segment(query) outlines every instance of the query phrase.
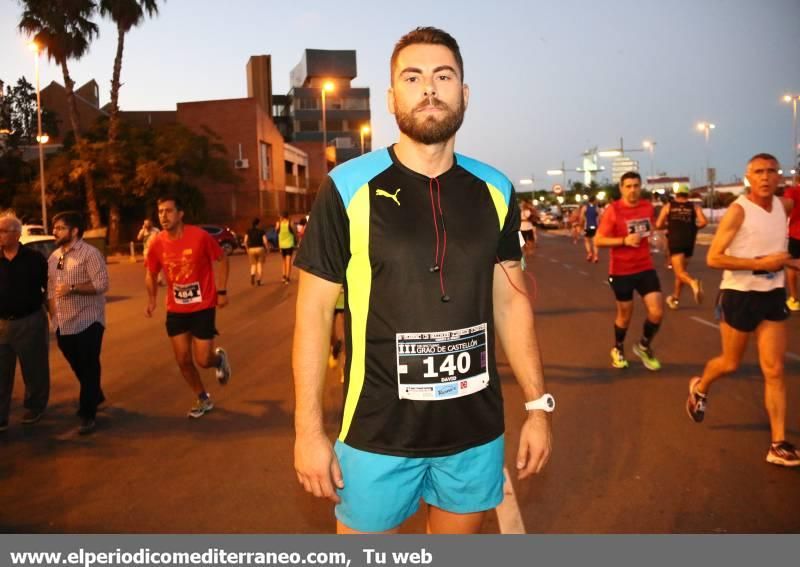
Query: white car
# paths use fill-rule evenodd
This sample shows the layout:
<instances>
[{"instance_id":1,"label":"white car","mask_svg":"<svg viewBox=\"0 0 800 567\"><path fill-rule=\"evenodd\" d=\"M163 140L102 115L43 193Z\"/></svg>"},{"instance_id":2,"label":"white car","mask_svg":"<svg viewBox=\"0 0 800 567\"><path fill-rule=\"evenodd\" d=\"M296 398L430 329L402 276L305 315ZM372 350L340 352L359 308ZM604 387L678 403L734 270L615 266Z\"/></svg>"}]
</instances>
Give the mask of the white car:
<instances>
[{"instance_id":1,"label":"white car","mask_svg":"<svg viewBox=\"0 0 800 567\"><path fill-rule=\"evenodd\" d=\"M22 227L22 231L20 239L20 244L38 251L48 258L56 247L55 243L55 239L52 235L48 235L42 225L24 224Z\"/></svg>"}]
</instances>

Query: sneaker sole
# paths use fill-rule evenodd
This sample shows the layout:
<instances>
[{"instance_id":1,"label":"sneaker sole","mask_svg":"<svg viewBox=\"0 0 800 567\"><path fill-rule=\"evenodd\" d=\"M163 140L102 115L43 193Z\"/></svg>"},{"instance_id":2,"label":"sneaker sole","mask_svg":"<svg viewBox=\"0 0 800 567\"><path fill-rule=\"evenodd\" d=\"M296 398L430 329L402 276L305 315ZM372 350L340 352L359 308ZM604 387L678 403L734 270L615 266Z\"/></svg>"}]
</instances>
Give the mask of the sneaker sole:
<instances>
[{"instance_id":1,"label":"sneaker sole","mask_svg":"<svg viewBox=\"0 0 800 567\"><path fill-rule=\"evenodd\" d=\"M32 419L24 419L20 422L24 425L31 425L36 423L42 419L43 415L44 414L39 414L38 416Z\"/></svg>"},{"instance_id":2,"label":"sneaker sole","mask_svg":"<svg viewBox=\"0 0 800 567\"><path fill-rule=\"evenodd\" d=\"M704 412L697 418L693 415L689 408L690 400L692 400L694 395L694 387L700 380L699 376L690 380L689 385L689 397L685 405L687 414L693 422L698 423L702 422L704 418L705 412Z\"/></svg>"},{"instance_id":3,"label":"sneaker sole","mask_svg":"<svg viewBox=\"0 0 800 567\"><path fill-rule=\"evenodd\" d=\"M647 359L647 357L642 354L637 347L633 347L633 351L641 360L643 364L648 370L653 371L659 371L661 368L660 363L654 364Z\"/></svg>"},{"instance_id":4,"label":"sneaker sole","mask_svg":"<svg viewBox=\"0 0 800 567\"><path fill-rule=\"evenodd\" d=\"M213 406L211 407L206 409L201 413L194 413L190 411L186 416L193 419L197 419L204 416L206 414L210 412L213 408Z\"/></svg>"},{"instance_id":5,"label":"sneaker sole","mask_svg":"<svg viewBox=\"0 0 800 567\"><path fill-rule=\"evenodd\" d=\"M223 371L222 369L223 376L217 376L218 382L222 385L227 385L230 380L232 372L231 367L228 356L226 351L220 347L217 349L216 354L223 357Z\"/></svg>"},{"instance_id":6,"label":"sneaker sole","mask_svg":"<svg viewBox=\"0 0 800 567\"><path fill-rule=\"evenodd\" d=\"M800 459L792 461L788 461L778 456L774 456L770 453L767 454L766 460L768 463L780 466L789 467L795 467L800 466Z\"/></svg>"}]
</instances>

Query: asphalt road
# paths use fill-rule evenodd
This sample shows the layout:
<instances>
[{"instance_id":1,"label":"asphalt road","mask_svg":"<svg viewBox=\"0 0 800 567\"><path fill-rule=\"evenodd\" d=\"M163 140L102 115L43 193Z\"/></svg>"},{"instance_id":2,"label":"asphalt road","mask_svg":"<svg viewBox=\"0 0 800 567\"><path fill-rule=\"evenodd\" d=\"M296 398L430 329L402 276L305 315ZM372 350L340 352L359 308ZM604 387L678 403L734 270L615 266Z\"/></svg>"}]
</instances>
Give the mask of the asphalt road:
<instances>
[{"instance_id":1,"label":"asphalt road","mask_svg":"<svg viewBox=\"0 0 800 567\"><path fill-rule=\"evenodd\" d=\"M219 342L231 354L234 376L227 387L217 385L210 371L203 376L217 407L199 421L185 418L193 397L177 371L164 329L162 307L152 319L145 319L142 265L123 262L110 265L111 282L103 356L103 385L109 404L99 413L97 434L84 438L75 435L77 384L53 342L51 346L52 384L51 404L44 419L33 426L20 426L23 385L18 375L9 430L0 435L0 532L109 533L328 533L335 529L331 505L303 493L292 468L293 439L290 352L297 282L282 286L277 254L268 257L266 286L250 288L245 256L232 257L231 305L218 313ZM553 418L554 454L544 474L513 486L527 533L572 533L799 532L800 470L780 469L763 461L770 441L760 374L752 345L739 372L714 386L704 424L691 423L684 410L688 380L720 346L710 305L696 307L686 298L680 310L668 312L654 346L665 368L659 373L649 372L636 360L627 371L610 369L608 352L612 346L613 296L606 283L605 252L597 266L585 263L581 247L553 233L545 235L530 261L537 322L549 389L559 401ZM790 320L788 437L800 443L800 316ZM524 416L520 392L502 356L500 363L507 409L507 462L513 468L518 429ZM330 371L326 389L326 424L333 438L337 430L342 394L336 371ZM720 275L701 266L705 248L700 248L692 267L702 276L707 290L715 290ZM640 334L643 311L637 304L627 349ZM492 513L483 528L486 533L499 532L498 518ZM403 531L424 532L421 513ZM659 267L664 287L670 285L671 272Z\"/></svg>"}]
</instances>

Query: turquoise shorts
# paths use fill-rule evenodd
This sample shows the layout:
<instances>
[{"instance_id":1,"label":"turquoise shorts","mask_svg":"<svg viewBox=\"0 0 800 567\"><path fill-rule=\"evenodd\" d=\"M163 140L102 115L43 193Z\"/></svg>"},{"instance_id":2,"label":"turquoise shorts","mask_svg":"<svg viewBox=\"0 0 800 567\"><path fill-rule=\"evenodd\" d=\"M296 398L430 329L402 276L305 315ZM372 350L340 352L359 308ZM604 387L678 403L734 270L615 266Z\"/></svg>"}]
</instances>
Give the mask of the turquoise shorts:
<instances>
[{"instance_id":1,"label":"turquoise shorts","mask_svg":"<svg viewBox=\"0 0 800 567\"><path fill-rule=\"evenodd\" d=\"M504 439L502 435L491 442L443 457L398 457L359 450L337 441L334 448L342 470L345 488L337 491L341 501L335 508L336 518L349 528L363 532L379 532L394 529L418 511L420 497L428 504L449 512L463 514L492 510L503 501L503 488Z\"/></svg>"}]
</instances>

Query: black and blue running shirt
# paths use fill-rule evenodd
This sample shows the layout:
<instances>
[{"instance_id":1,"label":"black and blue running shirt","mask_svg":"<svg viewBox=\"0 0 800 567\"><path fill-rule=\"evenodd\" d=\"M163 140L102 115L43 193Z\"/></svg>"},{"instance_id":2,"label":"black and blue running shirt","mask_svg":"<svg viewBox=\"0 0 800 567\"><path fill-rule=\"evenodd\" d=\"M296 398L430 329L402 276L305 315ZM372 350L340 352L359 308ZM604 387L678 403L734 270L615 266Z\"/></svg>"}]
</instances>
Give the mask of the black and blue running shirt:
<instances>
[{"instance_id":1,"label":"black and blue running shirt","mask_svg":"<svg viewBox=\"0 0 800 567\"><path fill-rule=\"evenodd\" d=\"M456 153L453 167L436 178L428 178L402 165L391 148L375 151L336 167L322 185L311 212L309 224L295 263L298 268L332 282L345 284L347 357L343 419L339 440L358 449L397 456L441 456L455 453L495 439L504 432L502 395L495 359L492 295L495 262L521 259L519 236L520 216L511 181L492 167Z\"/></svg>"}]
</instances>

